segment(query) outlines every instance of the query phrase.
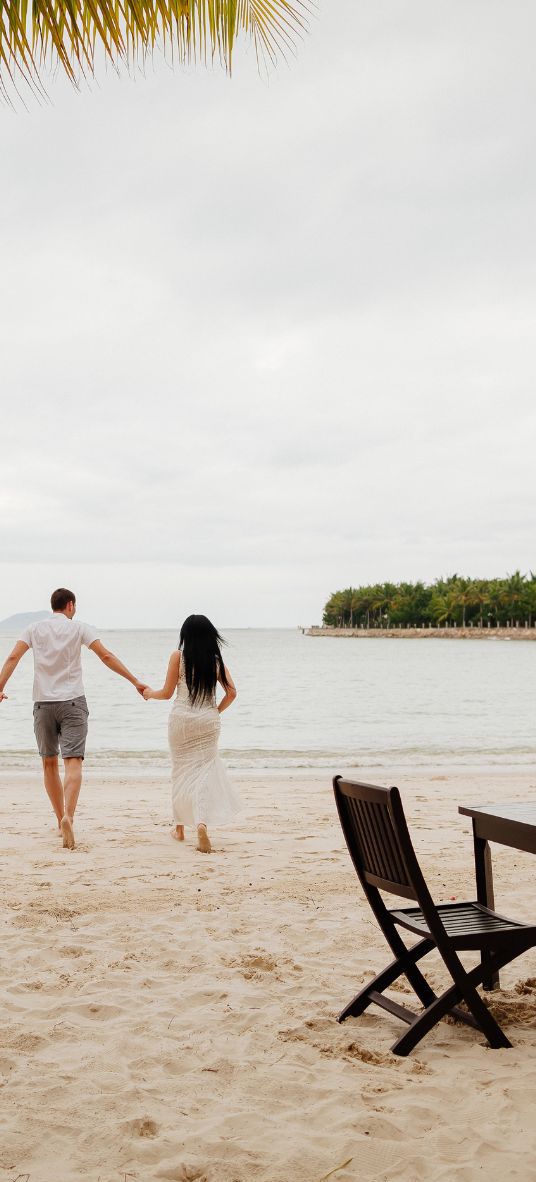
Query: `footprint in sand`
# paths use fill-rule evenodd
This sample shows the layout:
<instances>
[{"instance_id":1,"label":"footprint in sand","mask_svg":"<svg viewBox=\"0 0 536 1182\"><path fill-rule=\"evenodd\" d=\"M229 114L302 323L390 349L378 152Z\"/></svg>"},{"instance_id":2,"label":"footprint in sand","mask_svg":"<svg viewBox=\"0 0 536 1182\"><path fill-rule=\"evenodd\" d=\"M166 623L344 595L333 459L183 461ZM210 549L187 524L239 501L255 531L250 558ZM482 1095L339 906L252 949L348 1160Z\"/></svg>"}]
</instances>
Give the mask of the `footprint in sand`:
<instances>
[{"instance_id":1,"label":"footprint in sand","mask_svg":"<svg viewBox=\"0 0 536 1182\"><path fill-rule=\"evenodd\" d=\"M245 979L257 978L266 973L275 973L278 967L278 962L273 956L261 950L255 950L253 953L233 958L226 959L226 964L231 967L240 969Z\"/></svg>"},{"instance_id":2,"label":"footprint in sand","mask_svg":"<svg viewBox=\"0 0 536 1182\"><path fill-rule=\"evenodd\" d=\"M44 982L37 980L35 981L26 981L18 982L11 986L8 986L8 992L13 993L41 991L44 986Z\"/></svg>"},{"instance_id":3,"label":"footprint in sand","mask_svg":"<svg viewBox=\"0 0 536 1182\"><path fill-rule=\"evenodd\" d=\"M159 1125L151 1118L146 1116L127 1122L125 1128L135 1136L142 1138L153 1139L157 1137L159 1133Z\"/></svg>"},{"instance_id":4,"label":"footprint in sand","mask_svg":"<svg viewBox=\"0 0 536 1182\"><path fill-rule=\"evenodd\" d=\"M166 1180L164 1182L208 1182L207 1176L203 1170L198 1167L185 1165L164 1165L161 1169L156 1172L155 1178Z\"/></svg>"},{"instance_id":5,"label":"footprint in sand","mask_svg":"<svg viewBox=\"0 0 536 1182\"><path fill-rule=\"evenodd\" d=\"M10 1049L30 1054L41 1048L47 1041L45 1037L35 1034L21 1034L10 1041Z\"/></svg>"},{"instance_id":6,"label":"footprint in sand","mask_svg":"<svg viewBox=\"0 0 536 1182\"><path fill-rule=\"evenodd\" d=\"M122 1012L118 1006L102 1003L91 1003L87 1004L80 1004L69 1006L69 1013L72 1018L76 1014L84 1015L93 1020L108 1020L117 1016Z\"/></svg>"}]
</instances>

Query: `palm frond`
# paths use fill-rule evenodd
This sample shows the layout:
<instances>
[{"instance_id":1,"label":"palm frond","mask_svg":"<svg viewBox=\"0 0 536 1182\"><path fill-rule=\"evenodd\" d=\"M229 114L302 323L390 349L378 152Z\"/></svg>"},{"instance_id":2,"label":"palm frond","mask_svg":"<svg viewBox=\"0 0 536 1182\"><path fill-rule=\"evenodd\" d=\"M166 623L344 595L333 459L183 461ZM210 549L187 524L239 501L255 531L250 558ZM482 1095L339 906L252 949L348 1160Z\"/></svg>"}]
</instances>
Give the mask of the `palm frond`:
<instances>
[{"instance_id":1,"label":"palm frond","mask_svg":"<svg viewBox=\"0 0 536 1182\"><path fill-rule=\"evenodd\" d=\"M58 65L75 84L81 76L94 73L99 52L117 67L139 65L159 46L165 51L169 48L181 63L216 60L230 73L236 37L242 32L253 43L259 62L275 63L278 58L294 51L297 39L306 31L309 15L316 6L316 0L0 0L0 91L7 97L9 86L22 79L39 89L42 71L49 65Z\"/></svg>"}]
</instances>

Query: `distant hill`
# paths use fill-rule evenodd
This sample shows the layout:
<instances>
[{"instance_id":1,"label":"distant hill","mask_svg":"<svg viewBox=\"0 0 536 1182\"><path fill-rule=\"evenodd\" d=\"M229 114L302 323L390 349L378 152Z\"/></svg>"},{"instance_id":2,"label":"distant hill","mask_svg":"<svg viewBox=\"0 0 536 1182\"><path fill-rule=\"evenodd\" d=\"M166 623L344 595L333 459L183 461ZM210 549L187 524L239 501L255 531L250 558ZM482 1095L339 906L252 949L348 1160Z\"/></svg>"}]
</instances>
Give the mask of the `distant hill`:
<instances>
[{"instance_id":1,"label":"distant hill","mask_svg":"<svg viewBox=\"0 0 536 1182\"><path fill-rule=\"evenodd\" d=\"M8 632L21 631L31 624L43 619L47 618L51 615L50 611L39 611L35 612L18 613L0 621L0 632Z\"/></svg>"}]
</instances>

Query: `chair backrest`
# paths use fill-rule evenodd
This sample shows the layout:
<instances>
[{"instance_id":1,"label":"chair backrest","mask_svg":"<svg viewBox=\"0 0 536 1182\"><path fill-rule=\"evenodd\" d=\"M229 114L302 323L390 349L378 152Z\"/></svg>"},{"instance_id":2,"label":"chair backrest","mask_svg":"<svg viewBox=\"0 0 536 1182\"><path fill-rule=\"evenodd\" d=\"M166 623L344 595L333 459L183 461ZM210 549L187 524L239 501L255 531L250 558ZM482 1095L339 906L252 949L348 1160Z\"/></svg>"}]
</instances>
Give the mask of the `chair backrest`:
<instances>
[{"instance_id":1,"label":"chair backrest","mask_svg":"<svg viewBox=\"0 0 536 1182\"><path fill-rule=\"evenodd\" d=\"M334 793L341 824L351 858L364 888L372 886L409 899L420 900L423 890L427 892L408 831L398 789L394 787L387 788L345 780L337 775L333 781Z\"/></svg>"}]
</instances>

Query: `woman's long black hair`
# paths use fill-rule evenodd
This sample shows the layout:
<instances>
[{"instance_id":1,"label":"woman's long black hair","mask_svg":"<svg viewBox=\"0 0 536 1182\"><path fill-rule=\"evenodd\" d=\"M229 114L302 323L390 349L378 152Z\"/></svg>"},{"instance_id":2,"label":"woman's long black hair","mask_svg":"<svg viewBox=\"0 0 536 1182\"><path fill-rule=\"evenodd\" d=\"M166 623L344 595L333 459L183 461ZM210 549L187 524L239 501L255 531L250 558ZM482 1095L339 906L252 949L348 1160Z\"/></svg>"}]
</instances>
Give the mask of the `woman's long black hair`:
<instances>
[{"instance_id":1,"label":"woman's long black hair","mask_svg":"<svg viewBox=\"0 0 536 1182\"><path fill-rule=\"evenodd\" d=\"M218 679L226 689L228 684L225 674L225 669L220 647L225 642L209 619L203 615L190 615L183 623L180 631L179 648L183 656L186 681L192 705L213 697Z\"/></svg>"}]
</instances>

